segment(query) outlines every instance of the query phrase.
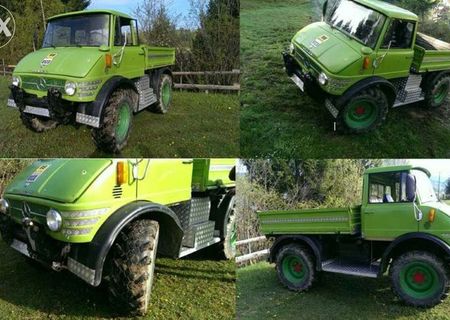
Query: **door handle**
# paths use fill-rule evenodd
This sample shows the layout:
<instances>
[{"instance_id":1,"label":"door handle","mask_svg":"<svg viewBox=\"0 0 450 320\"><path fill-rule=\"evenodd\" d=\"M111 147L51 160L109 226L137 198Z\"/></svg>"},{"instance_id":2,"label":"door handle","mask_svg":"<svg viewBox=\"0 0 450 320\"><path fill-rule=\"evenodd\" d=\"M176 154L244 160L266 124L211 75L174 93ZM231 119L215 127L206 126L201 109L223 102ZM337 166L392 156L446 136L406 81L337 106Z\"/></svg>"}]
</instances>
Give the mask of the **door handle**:
<instances>
[{"instance_id":1,"label":"door handle","mask_svg":"<svg viewBox=\"0 0 450 320\"><path fill-rule=\"evenodd\" d=\"M183 160L182 163L185 164L192 164L193 162L193 160Z\"/></svg>"}]
</instances>

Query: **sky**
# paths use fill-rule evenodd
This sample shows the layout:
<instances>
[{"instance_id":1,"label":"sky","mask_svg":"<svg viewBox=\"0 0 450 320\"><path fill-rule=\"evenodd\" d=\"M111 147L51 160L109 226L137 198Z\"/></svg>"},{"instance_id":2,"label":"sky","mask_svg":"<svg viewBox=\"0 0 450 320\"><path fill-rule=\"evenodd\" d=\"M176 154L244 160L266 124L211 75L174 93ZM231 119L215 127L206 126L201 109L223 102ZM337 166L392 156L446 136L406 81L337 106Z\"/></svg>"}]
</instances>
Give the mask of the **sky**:
<instances>
[{"instance_id":1,"label":"sky","mask_svg":"<svg viewBox=\"0 0 450 320\"><path fill-rule=\"evenodd\" d=\"M88 9L111 9L123 12L133 17L133 12L136 7L138 3L142 2L142 0L91 0L91 3ZM171 4L168 8L171 14L174 15L182 14L183 16L187 16L190 9L189 0L169 0L165 1ZM182 26L183 22L180 22L180 26Z\"/></svg>"}]
</instances>

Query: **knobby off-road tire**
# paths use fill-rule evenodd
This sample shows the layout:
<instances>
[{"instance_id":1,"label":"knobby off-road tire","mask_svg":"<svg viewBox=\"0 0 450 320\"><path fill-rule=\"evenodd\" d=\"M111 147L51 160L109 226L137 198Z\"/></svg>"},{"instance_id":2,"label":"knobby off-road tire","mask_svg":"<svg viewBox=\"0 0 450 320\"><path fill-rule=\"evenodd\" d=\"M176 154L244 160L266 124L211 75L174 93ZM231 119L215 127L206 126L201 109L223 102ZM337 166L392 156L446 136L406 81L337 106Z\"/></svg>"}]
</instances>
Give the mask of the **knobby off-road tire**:
<instances>
[{"instance_id":1,"label":"knobby off-road tire","mask_svg":"<svg viewBox=\"0 0 450 320\"><path fill-rule=\"evenodd\" d=\"M347 102L343 107L339 113L337 121L338 129L345 133L352 133L359 134L372 131L379 127L386 119L389 106L388 100L384 92L377 88L369 88L358 93Z\"/></svg>"},{"instance_id":2,"label":"knobby off-road tire","mask_svg":"<svg viewBox=\"0 0 450 320\"><path fill-rule=\"evenodd\" d=\"M34 115L21 112L20 117L24 125L29 129L35 132L40 133L56 128L58 124L58 122L54 120L43 117L36 116Z\"/></svg>"},{"instance_id":3,"label":"knobby off-road tire","mask_svg":"<svg viewBox=\"0 0 450 320\"><path fill-rule=\"evenodd\" d=\"M437 108L441 106L448 100L448 96L450 91L450 74L443 74L436 77L426 86L425 95L425 107L432 109Z\"/></svg>"},{"instance_id":4,"label":"knobby off-road tire","mask_svg":"<svg viewBox=\"0 0 450 320\"><path fill-rule=\"evenodd\" d=\"M112 153L118 153L126 146L132 127L132 120L134 107L134 101L133 96L135 93L131 90L119 89L113 92L103 110L102 121L99 128L92 128L91 133L92 137L97 147L104 151Z\"/></svg>"},{"instance_id":5,"label":"knobby off-road tire","mask_svg":"<svg viewBox=\"0 0 450 320\"><path fill-rule=\"evenodd\" d=\"M237 231L236 226L235 203L235 198L233 197L231 201L227 215L226 230L222 244L222 250L224 258L228 260L234 259L236 255L236 251Z\"/></svg>"},{"instance_id":6,"label":"knobby off-road tire","mask_svg":"<svg viewBox=\"0 0 450 320\"><path fill-rule=\"evenodd\" d=\"M289 289L295 291L299 292L308 290L312 285L315 280L316 274L314 266L314 261L310 253L305 247L298 244L290 244L281 248L277 255L276 262L276 268L278 277L281 283Z\"/></svg>"},{"instance_id":7,"label":"knobby off-road tire","mask_svg":"<svg viewBox=\"0 0 450 320\"><path fill-rule=\"evenodd\" d=\"M155 262L159 236L159 226L158 222L150 220L138 220L129 224L119 235L112 249L111 266L109 278L109 291L112 302L121 310L133 315L143 315L147 312L149 303L154 275Z\"/></svg>"},{"instance_id":8,"label":"knobby off-road tire","mask_svg":"<svg viewBox=\"0 0 450 320\"><path fill-rule=\"evenodd\" d=\"M450 287L448 270L441 259L430 253L421 251L412 251L403 254L393 261L389 271L392 283L393 292L403 301L407 304L418 307L431 307L440 303L448 296L449 287Z\"/></svg>"},{"instance_id":9,"label":"knobby off-road tire","mask_svg":"<svg viewBox=\"0 0 450 320\"><path fill-rule=\"evenodd\" d=\"M162 74L159 81L156 92L157 97L157 101L150 109L155 112L163 114L167 113L171 105L173 96L172 91L173 82L171 76L167 74Z\"/></svg>"}]
</instances>

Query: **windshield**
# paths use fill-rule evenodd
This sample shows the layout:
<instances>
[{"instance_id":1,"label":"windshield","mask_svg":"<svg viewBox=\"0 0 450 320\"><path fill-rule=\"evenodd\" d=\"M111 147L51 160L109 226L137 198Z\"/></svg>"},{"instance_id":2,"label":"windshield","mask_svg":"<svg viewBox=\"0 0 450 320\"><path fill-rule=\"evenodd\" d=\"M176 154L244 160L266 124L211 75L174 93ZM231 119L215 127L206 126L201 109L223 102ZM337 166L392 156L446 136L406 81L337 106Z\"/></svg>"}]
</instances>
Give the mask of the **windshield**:
<instances>
[{"instance_id":1,"label":"windshield","mask_svg":"<svg viewBox=\"0 0 450 320\"><path fill-rule=\"evenodd\" d=\"M330 15L327 19L328 24L335 28L336 28L359 41L369 47L374 48L380 35L383 26L386 19L386 17L380 13L348 0L339 0L331 11Z\"/></svg>"},{"instance_id":2,"label":"windshield","mask_svg":"<svg viewBox=\"0 0 450 320\"><path fill-rule=\"evenodd\" d=\"M108 46L109 42L109 16L106 14L90 14L82 16L78 15L51 20L48 24L43 43L43 47L59 47L82 46L99 46L104 45Z\"/></svg>"},{"instance_id":3,"label":"windshield","mask_svg":"<svg viewBox=\"0 0 450 320\"><path fill-rule=\"evenodd\" d=\"M420 198L421 203L432 202L437 202L438 200L432 184L431 181L427 175L427 174L422 171L418 170L413 170L413 173L416 179L417 191L417 193Z\"/></svg>"}]
</instances>

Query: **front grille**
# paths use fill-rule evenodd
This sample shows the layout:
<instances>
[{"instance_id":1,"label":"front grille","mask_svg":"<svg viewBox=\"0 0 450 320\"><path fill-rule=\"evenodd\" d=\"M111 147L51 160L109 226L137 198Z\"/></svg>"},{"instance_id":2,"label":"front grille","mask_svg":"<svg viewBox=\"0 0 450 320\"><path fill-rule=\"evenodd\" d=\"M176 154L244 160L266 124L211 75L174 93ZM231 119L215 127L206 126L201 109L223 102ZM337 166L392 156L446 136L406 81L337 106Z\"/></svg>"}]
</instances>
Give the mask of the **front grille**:
<instances>
[{"instance_id":1,"label":"front grille","mask_svg":"<svg viewBox=\"0 0 450 320\"><path fill-rule=\"evenodd\" d=\"M45 224L46 222L46 215L50 208L40 205L28 202L21 201L15 200L10 201L11 214L15 219L20 219L27 217L32 219L40 223Z\"/></svg>"},{"instance_id":2,"label":"front grille","mask_svg":"<svg viewBox=\"0 0 450 320\"><path fill-rule=\"evenodd\" d=\"M310 58L306 52L299 48L295 48L294 54L297 59L310 71L312 71L317 75L321 72L321 68ZM311 52L310 55L312 55Z\"/></svg>"},{"instance_id":3,"label":"front grille","mask_svg":"<svg viewBox=\"0 0 450 320\"><path fill-rule=\"evenodd\" d=\"M25 89L42 91L46 91L50 88L53 88L64 89L65 84L64 80L45 77L31 76L23 76L21 77L22 81L22 88Z\"/></svg>"}]
</instances>

